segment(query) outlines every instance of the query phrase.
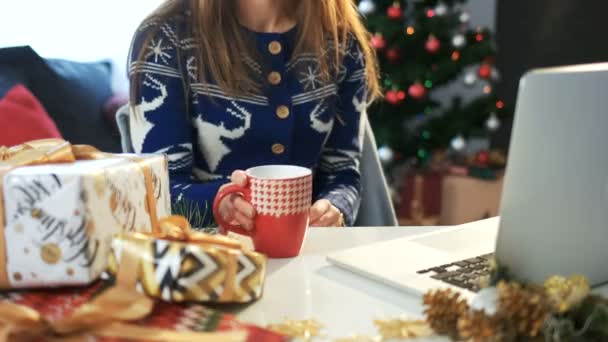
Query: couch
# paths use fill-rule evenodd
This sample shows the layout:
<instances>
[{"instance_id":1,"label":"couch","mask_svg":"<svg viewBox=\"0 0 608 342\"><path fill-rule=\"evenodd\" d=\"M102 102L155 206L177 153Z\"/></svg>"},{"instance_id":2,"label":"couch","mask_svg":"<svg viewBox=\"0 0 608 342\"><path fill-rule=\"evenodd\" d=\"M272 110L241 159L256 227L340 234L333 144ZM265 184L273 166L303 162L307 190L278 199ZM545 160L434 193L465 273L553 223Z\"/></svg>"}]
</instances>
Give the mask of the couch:
<instances>
[{"instance_id":1,"label":"couch","mask_svg":"<svg viewBox=\"0 0 608 342\"><path fill-rule=\"evenodd\" d=\"M91 63L82 63L57 59L44 59L28 46L0 48L0 145L10 145L19 140L28 140L32 138L61 137L75 144L89 144L107 152L120 152L120 138L113 117L117 107L127 101L126 96L114 94L111 84L112 76L112 65L108 60ZM42 128L40 123L50 119L51 124L46 124Z\"/></svg>"}]
</instances>

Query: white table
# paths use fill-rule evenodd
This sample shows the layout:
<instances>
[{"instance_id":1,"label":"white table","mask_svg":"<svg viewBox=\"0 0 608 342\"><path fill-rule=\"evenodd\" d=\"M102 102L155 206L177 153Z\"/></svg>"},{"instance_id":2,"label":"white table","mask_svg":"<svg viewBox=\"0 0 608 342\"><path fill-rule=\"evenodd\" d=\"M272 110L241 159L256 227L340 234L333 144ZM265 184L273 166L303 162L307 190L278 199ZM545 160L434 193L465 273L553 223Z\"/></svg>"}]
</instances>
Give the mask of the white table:
<instances>
[{"instance_id":1,"label":"white table","mask_svg":"<svg viewBox=\"0 0 608 342\"><path fill-rule=\"evenodd\" d=\"M435 231L443 228L437 227L384 227L380 228L309 228L301 256L291 259L269 259L268 264L267 275L263 297L258 301L238 311L237 315L240 320L264 326L273 323L279 323L287 319L303 320L311 318L323 323L329 339L349 336L356 333L374 336L376 331L372 320L376 318L392 318L403 316L410 318L422 318L421 298L413 296L341 269L328 263L325 259L326 255L332 252L380 241Z\"/></svg>"},{"instance_id":2,"label":"white table","mask_svg":"<svg viewBox=\"0 0 608 342\"><path fill-rule=\"evenodd\" d=\"M386 227L382 228L310 228L301 255L292 259L269 259L264 294L260 300L244 308L240 307L235 310L240 320L263 326L274 323L279 323L287 319L301 320L306 319L314 319L324 324L327 340L340 337L347 337L356 333L372 336L377 334L372 322L376 318L394 318L403 316L407 318L419 319L423 317L423 307L420 298L346 271L328 263L325 258L329 253L370 243L437 231L446 227ZM595 292L608 297L608 285L593 290ZM434 338L427 341L448 341L442 338Z\"/></svg>"}]
</instances>

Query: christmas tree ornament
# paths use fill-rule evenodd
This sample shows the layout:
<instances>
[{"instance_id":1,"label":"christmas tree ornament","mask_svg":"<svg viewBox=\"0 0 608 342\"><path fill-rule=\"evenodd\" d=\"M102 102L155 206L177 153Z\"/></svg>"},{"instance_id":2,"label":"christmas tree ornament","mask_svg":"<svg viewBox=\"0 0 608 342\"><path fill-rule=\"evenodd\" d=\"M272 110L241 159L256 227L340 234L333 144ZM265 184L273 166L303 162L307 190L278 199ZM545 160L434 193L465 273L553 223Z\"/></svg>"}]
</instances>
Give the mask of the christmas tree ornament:
<instances>
[{"instance_id":1,"label":"christmas tree ornament","mask_svg":"<svg viewBox=\"0 0 608 342\"><path fill-rule=\"evenodd\" d=\"M486 121L485 125L488 130L493 132L499 129L500 127L500 121L495 112L492 112L489 117Z\"/></svg>"},{"instance_id":2,"label":"christmas tree ornament","mask_svg":"<svg viewBox=\"0 0 608 342\"><path fill-rule=\"evenodd\" d=\"M377 50L381 50L385 48L386 46L386 42L382 34L380 33L376 33L371 37L371 41L370 42L373 48L374 48Z\"/></svg>"},{"instance_id":3,"label":"christmas tree ornament","mask_svg":"<svg viewBox=\"0 0 608 342\"><path fill-rule=\"evenodd\" d=\"M411 36L412 35L415 33L415 29L412 25L406 27L406 34Z\"/></svg>"},{"instance_id":4,"label":"christmas tree ornament","mask_svg":"<svg viewBox=\"0 0 608 342\"><path fill-rule=\"evenodd\" d=\"M456 51L454 51L451 56L452 61L458 61L460 58L460 52Z\"/></svg>"},{"instance_id":5,"label":"christmas tree ornament","mask_svg":"<svg viewBox=\"0 0 608 342\"><path fill-rule=\"evenodd\" d=\"M393 5L389 6L387 10L387 15L389 19L394 20L398 20L402 19L403 15L403 12L401 6L399 2L394 2Z\"/></svg>"},{"instance_id":6,"label":"christmas tree ornament","mask_svg":"<svg viewBox=\"0 0 608 342\"><path fill-rule=\"evenodd\" d=\"M478 71L479 78L488 79L491 77L492 71L492 66L488 64L483 64L479 67Z\"/></svg>"},{"instance_id":7,"label":"christmas tree ornament","mask_svg":"<svg viewBox=\"0 0 608 342\"><path fill-rule=\"evenodd\" d=\"M459 318L468 312L469 308L466 299L462 298L459 293L446 288L445 290L436 290L426 293L423 297L423 302L426 308L424 312L426 317L426 321L436 333L449 336L454 340L459 340L459 336L457 324Z\"/></svg>"},{"instance_id":8,"label":"christmas tree ornament","mask_svg":"<svg viewBox=\"0 0 608 342\"><path fill-rule=\"evenodd\" d=\"M431 34L428 38L425 44L425 48L428 53L433 54L437 53L440 49L441 45L441 43L435 36Z\"/></svg>"},{"instance_id":9,"label":"christmas tree ornament","mask_svg":"<svg viewBox=\"0 0 608 342\"><path fill-rule=\"evenodd\" d=\"M389 147L385 145L384 145L378 148L378 155L381 161L382 162L386 164L392 162L394 158L394 154L393 150Z\"/></svg>"},{"instance_id":10,"label":"christmas tree ornament","mask_svg":"<svg viewBox=\"0 0 608 342\"><path fill-rule=\"evenodd\" d=\"M403 101L406 97L406 93L403 91L401 90L397 92L397 98L399 101Z\"/></svg>"},{"instance_id":11,"label":"christmas tree ornament","mask_svg":"<svg viewBox=\"0 0 608 342\"><path fill-rule=\"evenodd\" d=\"M426 12L426 16L429 18L433 18L435 15L435 10L433 9L428 9Z\"/></svg>"},{"instance_id":12,"label":"christmas tree ornament","mask_svg":"<svg viewBox=\"0 0 608 342\"><path fill-rule=\"evenodd\" d=\"M395 63L400 59L401 55L399 49L395 48L389 48L386 53L386 57L391 63Z\"/></svg>"},{"instance_id":13,"label":"christmas tree ornament","mask_svg":"<svg viewBox=\"0 0 608 342\"><path fill-rule=\"evenodd\" d=\"M496 103L496 108L499 109L503 109L505 105L503 101L502 100L498 100Z\"/></svg>"},{"instance_id":14,"label":"christmas tree ornament","mask_svg":"<svg viewBox=\"0 0 608 342\"><path fill-rule=\"evenodd\" d=\"M490 94L492 91L492 87L489 85L485 85L483 88L483 93L486 94Z\"/></svg>"},{"instance_id":15,"label":"christmas tree ornament","mask_svg":"<svg viewBox=\"0 0 608 342\"><path fill-rule=\"evenodd\" d=\"M522 340L530 338L536 338L541 332L545 322L550 312L550 303L542 287L530 286L522 286L520 283L510 282L509 283L500 281L497 286L499 298L498 313L505 322L509 325L512 332L517 338L513 340Z\"/></svg>"},{"instance_id":16,"label":"christmas tree ornament","mask_svg":"<svg viewBox=\"0 0 608 342\"><path fill-rule=\"evenodd\" d=\"M443 16L447 14L448 12L448 7L445 3L439 2L441 3L438 3L434 10L435 11L435 15L439 16Z\"/></svg>"},{"instance_id":17,"label":"christmas tree ornament","mask_svg":"<svg viewBox=\"0 0 608 342\"><path fill-rule=\"evenodd\" d=\"M564 276L553 276L547 279L544 284L544 288L550 302L554 311L561 313L565 313L575 307L579 306L589 294L590 290L590 286L587 279L583 276L578 275L574 275L566 279Z\"/></svg>"},{"instance_id":18,"label":"christmas tree ornament","mask_svg":"<svg viewBox=\"0 0 608 342\"><path fill-rule=\"evenodd\" d=\"M466 142L463 136L461 135L459 135L457 136L451 140L451 143L450 143L453 150L458 151L462 151L466 146Z\"/></svg>"},{"instance_id":19,"label":"christmas tree ornament","mask_svg":"<svg viewBox=\"0 0 608 342\"><path fill-rule=\"evenodd\" d=\"M399 102L397 96L397 91L395 90L390 90L385 93L385 100L390 104L395 105Z\"/></svg>"},{"instance_id":20,"label":"christmas tree ornament","mask_svg":"<svg viewBox=\"0 0 608 342\"><path fill-rule=\"evenodd\" d=\"M465 46L466 42L466 39L464 35L459 33L452 37L452 44L455 48L460 49Z\"/></svg>"},{"instance_id":21,"label":"christmas tree ornament","mask_svg":"<svg viewBox=\"0 0 608 342\"><path fill-rule=\"evenodd\" d=\"M457 324L458 334L461 340L466 341L473 341L477 342L490 341L502 341L499 337L503 329L502 326L500 317L486 315L483 311L471 310L473 311L468 312L459 318Z\"/></svg>"},{"instance_id":22,"label":"christmas tree ornament","mask_svg":"<svg viewBox=\"0 0 608 342\"><path fill-rule=\"evenodd\" d=\"M464 11L460 14L459 18L460 22L464 24L468 23L470 20L470 14L468 12Z\"/></svg>"},{"instance_id":23,"label":"christmas tree ornament","mask_svg":"<svg viewBox=\"0 0 608 342\"><path fill-rule=\"evenodd\" d=\"M418 148L417 154L418 158L422 160L427 159L425 158L429 155L428 154L427 150L420 148L419 150Z\"/></svg>"},{"instance_id":24,"label":"christmas tree ornament","mask_svg":"<svg viewBox=\"0 0 608 342\"><path fill-rule=\"evenodd\" d=\"M406 97L406 95L404 91L398 91L393 89L386 92L385 97L386 101L391 104L393 105L397 105L401 103Z\"/></svg>"},{"instance_id":25,"label":"christmas tree ornament","mask_svg":"<svg viewBox=\"0 0 608 342\"><path fill-rule=\"evenodd\" d=\"M500 73L497 69L493 68L491 74L491 80L495 81L496 82L500 81L501 77Z\"/></svg>"},{"instance_id":26,"label":"christmas tree ornament","mask_svg":"<svg viewBox=\"0 0 608 342\"><path fill-rule=\"evenodd\" d=\"M323 325L319 322L313 319L303 320L296 320L286 319L283 323L271 324L267 326L267 329L290 337L296 339L304 341L310 341L320 336L323 328Z\"/></svg>"},{"instance_id":27,"label":"christmas tree ornament","mask_svg":"<svg viewBox=\"0 0 608 342\"><path fill-rule=\"evenodd\" d=\"M475 36L475 40L478 42L482 42L484 39L484 35L481 33L477 33Z\"/></svg>"},{"instance_id":28,"label":"christmas tree ornament","mask_svg":"<svg viewBox=\"0 0 608 342\"><path fill-rule=\"evenodd\" d=\"M475 165L479 167L487 167L490 159L489 152L484 150L485 151L480 151L476 154L475 159Z\"/></svg>"},{"instance_id":29,"label":"christmas tree ornament","mask_svg":"<svg viewBox=\"0 0 608 342\"><path fill-rule=\"evenodd\" d=\"M376 8L376 5L374 1L370 0L363 0L359 3L358 8L359 12L363 15L369 15L375 12Z\"/></svg>"},{"instance_id":30,"label":"christmas tree ornament","mask_svg":"<svg viewBox=\"0 0 608 342\"><path fill-rule=\"evenodd\" d=\"M463 80L465 85L470 87L474 85L477 81L477 77L474 72L467 72L465 75Z\"/></svg>"},{"instance_id":31,"label":"christmas tree ornament","mask_svg":"<svg viewBox=\"0 0 608 342\"><path fill-rule=\"evenodd\" d=\"M414 99L419 100L423 98L426 94L426 92L425 87L420 83L419 82L412 84L408 89L408 94Z\"/></svg>"},{"instance_id":32,"label":"christmas tree ornament","mask_svg":"<svg viewBox=\"0 0 608 342\"><path fill-rule=\"evenodd\" d=\"M391 320L374 320L374 324L379 332L382 341L395 340L403 340L424 337L429 337L433 335L433 331L426 321L422 320L389 319ZM367 341L371 342L377 339L369 338L371 339L358 339L357 342L363 342Z\"/></svg>"}]
</instances>

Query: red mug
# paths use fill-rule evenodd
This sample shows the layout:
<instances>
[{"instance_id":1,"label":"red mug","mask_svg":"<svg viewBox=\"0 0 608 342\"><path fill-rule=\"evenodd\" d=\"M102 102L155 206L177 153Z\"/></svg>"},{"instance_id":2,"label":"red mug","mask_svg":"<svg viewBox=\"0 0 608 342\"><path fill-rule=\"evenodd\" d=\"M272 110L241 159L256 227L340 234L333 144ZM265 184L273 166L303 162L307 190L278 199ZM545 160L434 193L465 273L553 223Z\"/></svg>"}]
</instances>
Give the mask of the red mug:
<instances>
[{"instance_id":1,"label":"red mug","mask_svg":"<svg viewBox=\"0 0 608 342\"><path fill-rule=\"evenodd\" d=\"M222 234L232 231L252 238L255 250L272 258L285 258L297 256L301 249L309 222L309 213L312 201L312 170L303 167L287 165L268 165L251 168L245 171L248 179L247 186L231 185L219 191L213 205L214 214ZM256 211L253 230L249 231L225 221L218 212L219 204L224 197L235 193L241 195L247 201L252 204Z\"/></svg>"}]
</instances>

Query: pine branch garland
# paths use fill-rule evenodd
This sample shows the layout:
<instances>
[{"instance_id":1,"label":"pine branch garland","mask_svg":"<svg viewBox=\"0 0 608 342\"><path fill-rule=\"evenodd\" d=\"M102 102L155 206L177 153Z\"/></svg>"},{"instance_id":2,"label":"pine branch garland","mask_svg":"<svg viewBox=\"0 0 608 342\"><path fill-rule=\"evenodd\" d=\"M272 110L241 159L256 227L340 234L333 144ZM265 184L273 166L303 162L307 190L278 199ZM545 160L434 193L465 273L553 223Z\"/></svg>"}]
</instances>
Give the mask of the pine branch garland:
<instances>
[{"instance_id":1,"label":"pine branch garland","mask_svg":"<svg viewBox=\"0 0 608 342\"><path fill-rule=\"evenodd\" d=\"M209 225L208 215L209 209L208 204L205 200L204 208L202 210L198 203L184 198L180 198L172 204L172 211L173 215L181 215L188 219L193 229L203 232L213 234L217 233L217 227L214 225Z\"/></svg>"}]
</instances>

